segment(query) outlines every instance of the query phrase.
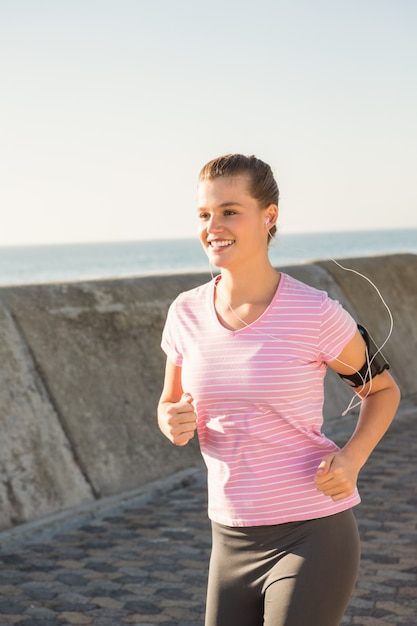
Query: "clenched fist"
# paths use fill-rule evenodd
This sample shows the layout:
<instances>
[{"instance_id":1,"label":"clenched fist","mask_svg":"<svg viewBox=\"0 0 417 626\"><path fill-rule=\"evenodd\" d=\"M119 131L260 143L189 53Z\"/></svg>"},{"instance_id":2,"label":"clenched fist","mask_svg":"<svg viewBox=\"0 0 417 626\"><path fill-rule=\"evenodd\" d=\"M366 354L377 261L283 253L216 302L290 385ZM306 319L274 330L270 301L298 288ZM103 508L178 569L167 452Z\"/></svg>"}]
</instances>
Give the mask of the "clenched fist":
<instances>
[{"instance_id":1,"label":"clenched fist","mask_svg":"<svg viewBox=\"0 0 417 626\"><path fill-rule=\"evenodd\" d=\"M161 404L158 417L159 426L161 430L172 443L178 446L185 446L194 436L197 425L197 416L194 409L192 396L188 393L183 393L180 401L174 403L166 402Z\"/></svg>"}]
</instances>

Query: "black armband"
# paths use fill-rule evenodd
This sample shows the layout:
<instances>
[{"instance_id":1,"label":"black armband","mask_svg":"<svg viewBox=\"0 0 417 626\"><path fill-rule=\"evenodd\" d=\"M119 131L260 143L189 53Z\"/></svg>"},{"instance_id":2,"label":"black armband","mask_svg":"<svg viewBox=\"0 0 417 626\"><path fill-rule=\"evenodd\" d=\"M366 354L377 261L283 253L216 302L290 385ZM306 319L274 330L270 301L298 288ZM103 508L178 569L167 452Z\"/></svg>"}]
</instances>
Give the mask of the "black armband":
<instances>
[{"instance_id":1,"label":"black armband","mask_svg":"<svg viewBox=\"0 0 417 626\"><path fill-rule=\"evenodd\" d=\"M358 324L358 328L366 343L367 358L364 364L360 370L350 375L343 374L339 374L339 377L353 387L361 387L370 381L373 377L382 373L385 369L389 369L389 365L370 337L366 329L362 326Z\"/></svg>"}]
</instances>

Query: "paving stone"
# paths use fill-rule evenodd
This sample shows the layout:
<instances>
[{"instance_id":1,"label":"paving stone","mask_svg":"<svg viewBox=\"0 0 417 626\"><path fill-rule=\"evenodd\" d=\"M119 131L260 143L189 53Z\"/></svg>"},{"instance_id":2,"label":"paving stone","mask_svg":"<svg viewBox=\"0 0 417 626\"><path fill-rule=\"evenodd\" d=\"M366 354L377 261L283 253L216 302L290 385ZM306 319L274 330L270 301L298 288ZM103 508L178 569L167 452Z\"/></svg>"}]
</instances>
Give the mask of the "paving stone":
<instances>
[{"instance_id":1,"label":"paving stone","mask_svg":"<svg viewBox=\"0 0 417 626\"><path fill-rule=\"evenodd\" d=\"M73 611L68 611L60 614L59 619L72 625L87 625L92 624L93 618L86 616L79 612Z\"/></svg>"},{"instance_id":2,"label":"paving stone","mask_svg":"<svg viewBox=\"0 0 417 626\"><path fill-rule=\"evenodd\" d=\"M4 600L0 601L0 615L4 615L2 614L9 615L17 615L21 613L22 612L22 608L21 604L18 604L17 601L11 601ZM1 616L0 619L1 621Z\"/></svg>"}]
</instances>

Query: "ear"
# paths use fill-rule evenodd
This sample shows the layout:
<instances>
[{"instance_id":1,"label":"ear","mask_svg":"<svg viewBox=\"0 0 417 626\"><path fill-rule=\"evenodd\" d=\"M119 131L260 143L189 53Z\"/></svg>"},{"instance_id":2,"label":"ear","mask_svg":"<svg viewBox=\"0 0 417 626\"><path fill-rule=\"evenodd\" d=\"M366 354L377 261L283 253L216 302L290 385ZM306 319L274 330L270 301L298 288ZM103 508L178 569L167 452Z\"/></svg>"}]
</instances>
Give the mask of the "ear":
<instances>
[{"instance_id":1,"label":"ear","mask_svg":"<svg viewBox=\"0 0 417 626\"><path fill-rule=\"evenodd\" d=\"M268 229L270 229L276 224L278 217L278 209L277 205L270 204L265 210L265 224Z\"/></svg>"}]
</instances>

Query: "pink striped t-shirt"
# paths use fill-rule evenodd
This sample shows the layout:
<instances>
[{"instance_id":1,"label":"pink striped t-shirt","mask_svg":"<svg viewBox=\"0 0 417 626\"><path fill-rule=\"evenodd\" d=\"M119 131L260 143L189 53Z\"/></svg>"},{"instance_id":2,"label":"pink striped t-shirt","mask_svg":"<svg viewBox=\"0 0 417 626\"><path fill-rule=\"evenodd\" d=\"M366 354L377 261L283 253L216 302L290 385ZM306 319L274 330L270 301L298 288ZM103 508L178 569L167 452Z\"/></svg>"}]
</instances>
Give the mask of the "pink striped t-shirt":
<instances>
[{"instance_id":1,"label":"pink striped t-shirt","mask_svg":"<svg viewBox=\"0 0 417 626\"><path fill-rule=\"evenodd\" d=\"M356 323L337 301L330 299L326 292L310 287L282 272L281 279L271 304L255 322L236 331L228 330L219 322L214 305L215 280L180 294L170 307L162 338L162 347L170 361L182 368L182 387L194 397L200 448L208 469L209 516L213 521L230 526L246 526L269 525L324 517L350 508L361 501L357 491L350 497L337 502L317 491L313 477L323 457L340 449L322 433L325 363L337 357L356 331Z\"/></svg>"}]
</instances>

